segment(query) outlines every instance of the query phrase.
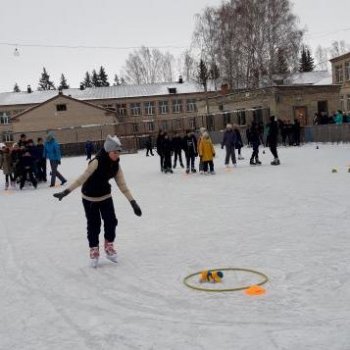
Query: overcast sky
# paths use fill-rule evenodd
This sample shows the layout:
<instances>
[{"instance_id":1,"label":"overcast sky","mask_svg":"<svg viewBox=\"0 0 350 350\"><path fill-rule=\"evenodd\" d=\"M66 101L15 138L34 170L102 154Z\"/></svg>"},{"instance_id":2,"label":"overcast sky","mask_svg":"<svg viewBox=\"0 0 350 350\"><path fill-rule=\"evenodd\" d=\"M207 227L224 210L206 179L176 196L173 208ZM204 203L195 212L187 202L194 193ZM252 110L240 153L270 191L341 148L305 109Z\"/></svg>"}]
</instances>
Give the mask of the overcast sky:
<instances>
[{"instance_id":1,"label":"overcast sky","mask_svg":"<svg viewBox=\"0 0 350 350\"><path fill-rule=\"evenodd\" d=\"M104 66L112 83L115 72L119 75L130 50L115 49L122 47L137 47L141 46L172 47L163 49L171 52L174 56L178 56L189 46L194 26L194 15L199 12L206 6L218 6L222 0L62 0L58 1L46 0L0 0L1 9L0 32L0 92L11 91L16 81L23 91L29 83L36 90L44 66L57 86L62 72L64 73L71 87L78 87L86 72ZM314 50L318 44L328 48L333 40L344 40L350 44L350 25L348 18L350 11L350 0L294 0L294 13L300 17L300 27L309 29L305 40ZM113 47L111 48L80 48L72 49L61 47L53 48L46 45L66 46ZM16 43L20 56L13 55Z\"/></svg>"}]
</instances>

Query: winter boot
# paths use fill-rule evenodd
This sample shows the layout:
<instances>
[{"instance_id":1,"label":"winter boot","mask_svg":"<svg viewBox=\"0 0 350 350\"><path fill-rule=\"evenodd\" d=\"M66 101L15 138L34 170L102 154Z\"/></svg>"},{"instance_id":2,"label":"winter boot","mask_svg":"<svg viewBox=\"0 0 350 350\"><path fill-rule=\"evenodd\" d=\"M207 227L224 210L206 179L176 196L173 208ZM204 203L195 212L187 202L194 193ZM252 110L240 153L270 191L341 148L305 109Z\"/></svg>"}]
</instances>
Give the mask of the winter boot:
<instances>
[{"instance_id":1,"label":"winter boot","mask_svg":"<svg viewBox=\"0 0 350 350\"><path fill-rule=\"evenodd\" d=\"M255 159L250 159L250 165L256 165L255 161L253 160Z\"/></svg>"},{"instance_id":2,"label":"winter boot","mask_svg":"<svg viewBox=\"0 0 350 350\"><path fill-rule=\"evenodd\" d=\"M255 161L256 165L261 165L262 164L260 160L257 158L256 159L256 163Z\"/></svg>"},{"instance_id":3,"label":"winter boot","mask_svg":"<svg viewBox=\"0 0 350 350\"><path fill-rule=\"evenodd\" d=\"M278 158L275 158L271 163L271 165L276 165L274 166L279 165L280 165L280 162Z\"/></svg>"},{"instance_id":4,"label":"winter boot","mask_svg":"<svg viewBox=\"0 0 350 350\"><path fill-rule=\"evenodd\" d=\"M91 267L96 268L98 264L99 254L99 247L94 247L90 248L90 261Z\"/></svg>"},{"instance_id":5,"label":"winter boot","mask_svg":"<svg viewBox=\"0 0 350 350\"><path fill-rule=\"evenodd\" d=\"M190 169L187 168L186 170L186 174L189 174L190 173Z\"/></svg>"},{"instance_id":6,"label":"winter boot","mask_svg":"<svg viewBox=\"0 0 350 350\"><path fill-rule=\"evenodd\" d=\"M196 173L198 171L194 168L192 168L191 171L192 173Z\"/></svg>"},{"instance_id":7,"label":"winter boot","mask_svg":"<svg viewBox=\"0 0 350 350\"><path fill-rule=\"evenodd\" d=\"M105 241L104 247L106 255L106 258L111 261L115 263L117 262L117 253L115 249L114 248L113 242L111 242Z\"/></svg>"}]
</instances>

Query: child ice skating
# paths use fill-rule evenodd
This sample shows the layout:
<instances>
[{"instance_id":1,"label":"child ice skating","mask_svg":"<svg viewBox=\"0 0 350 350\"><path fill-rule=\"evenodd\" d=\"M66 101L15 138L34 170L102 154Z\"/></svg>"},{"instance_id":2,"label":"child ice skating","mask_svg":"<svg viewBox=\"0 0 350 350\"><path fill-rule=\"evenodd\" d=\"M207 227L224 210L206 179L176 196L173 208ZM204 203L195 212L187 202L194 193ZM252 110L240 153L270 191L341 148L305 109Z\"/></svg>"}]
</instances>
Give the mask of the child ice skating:
<instances>
[{"instance_id":1,"label":"child ice skating","mask_svg":"<svg viewBox=\"0 0 350 350\"><path fill-rule=\"evenodd\" d=\"M209 166L210 174L215 175L213 159L215 156L215 150L212 142L208 133L208 132L205 131L202 135L198 148L199 155L202 163L203 169L204 174L208 174L208 168Z\"/></svg>"},{"instance_id":2,"label":"child ice skating","mask_svg":"<svg viewBox=\"0 0 350 350\"><path fill-rule=\"evenodd\" d=\"M117 254L114 245L116 227L118 223L115 213L111 192L111 186L108 180L114 178L120 190L129 201L134 211L135 215L141 216L142 212L129 190L125 181L123 173L120 164L121 143L117 137L108 135L103 147L92 161L90 161L85 172L66 189L62 192L56 193L53 196L61 200L76 188L82 185L82 200L87 221L87 234L90 250L91 267L97 267L99 256L99 235L101 227L101 217L104 222L104 248L107 258L113 262L117 262Z\"/></svg>"}]
</instances>

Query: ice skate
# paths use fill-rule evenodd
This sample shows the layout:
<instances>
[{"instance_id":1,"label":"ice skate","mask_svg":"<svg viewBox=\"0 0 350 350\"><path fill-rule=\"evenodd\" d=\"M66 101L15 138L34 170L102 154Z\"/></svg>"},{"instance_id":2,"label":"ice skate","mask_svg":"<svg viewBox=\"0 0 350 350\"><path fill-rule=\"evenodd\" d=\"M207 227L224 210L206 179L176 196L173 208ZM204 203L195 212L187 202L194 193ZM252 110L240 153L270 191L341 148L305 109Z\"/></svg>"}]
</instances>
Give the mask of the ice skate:
<instances>
[{"instance_id":1,"label":"ice skate","mask_svg":"<svg viewBox=\"0 0 350 350\"><path fill-rule=\"evenodd\" d=\"M192 173L196 173L198 171L194 168L192 168L191 171Z\"/></svg>"},{"instance_id":2,"label":"ice skate","mask_svg":"<svg viewBox=\"0 0 350 350\"><path fill-rule=\"evenodd\" d=\"M256 164L254 160L252 158L250 161L250 165L255 166Z\"/></svg>"},{"instance_id":3,"label":"ice skate","mask_svg":"<svg viewBox=\"0 0 350 350\"><path fill-rule=\"evenodd\" d=\"M186 174L189 174L190 173L190 169L187 168L186 170Z\"/></svg>"},{"instance_id":4,"label":"ice skate","mask_svg":"<svg viewBox=\"0 0 350 350\"><path fill-rule=\"evenodd\" d=\"M90 248L90 263L91 267L96 268L97 268L99 257L99 247L94 247Z\"/></svg>"},{"instance_id":5,"label":"ice skate","mask_svg":"<svg viewBox=\"0 0 350 350\"><path fill-rule=\"evenodd\" d=\"M257 157L256 161L256 165L261 165L262 163Z\"/></svg>"},{"instance_id":6,"label":"ice skate","mask_svg":"<svg viewBox=\"0 0 350 350\"><path fill-rule=\"evenodd\" d=\"M115 249L114 248L113 242L111 242L105 241L104 250L105 248L106 258L109 260L115 263L117 262L117 253Z\"/></svg>"},{"instance_id":7,"label":"ice skate","mask_svg":"<svg viewBox=\"0 0 350 350\"><path fill-rule=\"evenodd\" d=\"M280 162L278 158L275 158L271 163L271 165L277 165L275 166L280 165Z\"/></svg>"}]
</instances>

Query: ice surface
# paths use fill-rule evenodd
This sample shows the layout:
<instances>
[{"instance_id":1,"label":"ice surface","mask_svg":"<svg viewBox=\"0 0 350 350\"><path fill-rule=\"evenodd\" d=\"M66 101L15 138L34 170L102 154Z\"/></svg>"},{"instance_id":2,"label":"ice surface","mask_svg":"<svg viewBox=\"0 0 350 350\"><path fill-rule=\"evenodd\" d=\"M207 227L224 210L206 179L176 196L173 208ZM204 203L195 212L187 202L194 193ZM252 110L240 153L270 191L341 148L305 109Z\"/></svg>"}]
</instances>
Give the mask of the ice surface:
<instances>
[{"instance_id":1,"label":"ice surface","mask_svg":"<svg viewBox=\"0 0 350 350\"><path fill-rule=\"evenodd\" d=\"M269 166L272 157L269 151L261 155L262 167L248 166L251 149L242 149L246 160L239 161L237 169L224 169L224 152L218 148L215 163L217 176L185 175L183 169L176 168L173 175L159 172L159 157L146 157L144 152L122 156L122 166L130 189L143 211L142 218L136 217L125 197L113 186L114 199L119 225L117 229L118 264L113 264L102 257L98 269L89 268L86 224L79 189L60 202L51 196L57 190L40 183L37 190L27 187L22 191L5 192L2 173L0 183L0 311L0 350L29 350L176 349L186 350L213 349L350 350L350 247L349 217L350 147L346 145L309 145L300 147L279 148L281 167ZM269 276L265 295L251 298L242 292L224 293L209 293L192 290L183 285L183 277L194 272L218 267L238 267L258 270ZM87 166L84 157L64 158L60 169L71 183ZM250 280L246 275L225 275L225 285Z\"/></svg>"}]
</instances>

